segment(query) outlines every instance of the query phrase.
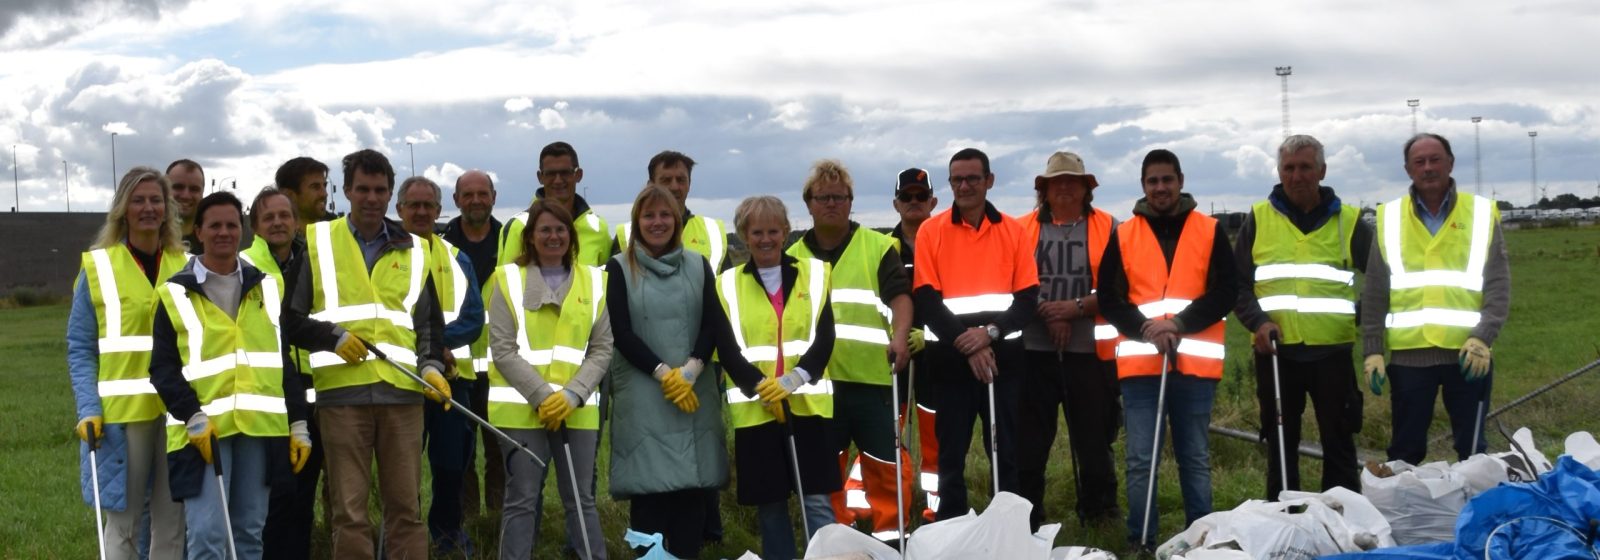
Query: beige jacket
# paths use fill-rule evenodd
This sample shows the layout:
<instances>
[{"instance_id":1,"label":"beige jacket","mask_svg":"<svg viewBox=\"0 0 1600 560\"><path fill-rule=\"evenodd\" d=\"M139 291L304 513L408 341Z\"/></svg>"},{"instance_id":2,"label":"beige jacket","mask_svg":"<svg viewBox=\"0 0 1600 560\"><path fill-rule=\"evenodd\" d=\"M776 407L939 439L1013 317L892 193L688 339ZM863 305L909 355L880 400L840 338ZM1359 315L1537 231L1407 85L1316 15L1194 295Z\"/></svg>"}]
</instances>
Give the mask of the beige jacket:
<instances>
[{"instance_id":1,"label":"beige jacket","mask_svg":"<svg viewBox=\"0 0 1600 560\"><path fill-rule=\"evenodd\" d=\"M516 319L497 283L496 289L492 290L488 310L491 355L500 374L530 403L538 407L553 391L538 369L523 358L518 352ZM586 401L598 387L608 368L613 352L613 339L608 312L603 308L593 327L583 362L576 374L563 388L572 391L580 402ZM556 306L558 310L571 286L570 278L560 286L553 289L547 285L537 266L523 267L524 281L523 303L528 310L536 310L547 305Z\"/></svg>"}]
</instances>

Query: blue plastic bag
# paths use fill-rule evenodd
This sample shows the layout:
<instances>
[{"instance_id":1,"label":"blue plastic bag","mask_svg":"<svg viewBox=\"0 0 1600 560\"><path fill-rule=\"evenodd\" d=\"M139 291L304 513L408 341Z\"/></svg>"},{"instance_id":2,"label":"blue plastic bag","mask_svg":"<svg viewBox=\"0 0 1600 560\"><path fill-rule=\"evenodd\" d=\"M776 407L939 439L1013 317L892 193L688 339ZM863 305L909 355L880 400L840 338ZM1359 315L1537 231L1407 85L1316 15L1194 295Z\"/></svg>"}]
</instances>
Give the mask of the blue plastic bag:
<instances>
[{"instance_id":1,"label":"blue plastic bag","mask_svg":"<svg viewBox=\"0 0 1600 560\"><path fill-rule=\"evenodd\" d=\"M664 537L661 533L647 534L628 529L625 534L624 538L631 548L648 547L646 552L639 560L680 560L666 551L664 544Z\"/></svg>"}]
</instances>

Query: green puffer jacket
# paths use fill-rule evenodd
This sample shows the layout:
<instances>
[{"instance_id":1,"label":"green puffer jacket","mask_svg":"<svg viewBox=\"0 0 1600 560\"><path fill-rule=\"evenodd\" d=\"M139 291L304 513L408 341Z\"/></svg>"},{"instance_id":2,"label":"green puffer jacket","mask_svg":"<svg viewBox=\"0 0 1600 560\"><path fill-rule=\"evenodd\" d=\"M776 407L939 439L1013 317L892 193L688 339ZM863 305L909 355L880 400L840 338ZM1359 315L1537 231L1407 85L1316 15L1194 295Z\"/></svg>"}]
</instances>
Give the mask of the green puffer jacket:
<instances>
[{"instance_id":1,"label":"green puffer jacket","mask_svg":"<svg viewBox=\"0 0 1600 560\"><path fill-rule=\"evenodd\" d=\"M610 362L607 385L611 398L610 491L615 499L687 489L725 487L729 476L719 376L709 363L693 385L700 404L695 414L685 414L663 397L659 382L621 357ZM627 286L627 304L633 332L666 364L677 367L687 361L700 328L706 281L704 258L692 251L674 250L658 259L649 257L642 249L635 248L639 270L631 271L624 256L616 257Z\"/></svg>"}]
</instances>

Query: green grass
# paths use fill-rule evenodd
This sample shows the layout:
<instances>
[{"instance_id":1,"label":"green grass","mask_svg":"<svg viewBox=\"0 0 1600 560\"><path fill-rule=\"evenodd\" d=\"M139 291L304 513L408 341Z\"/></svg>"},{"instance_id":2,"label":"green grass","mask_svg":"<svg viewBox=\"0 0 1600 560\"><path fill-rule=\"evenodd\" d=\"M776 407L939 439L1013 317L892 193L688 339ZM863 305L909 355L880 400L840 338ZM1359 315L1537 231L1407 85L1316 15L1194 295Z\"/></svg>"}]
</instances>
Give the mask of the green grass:
<instances>
[{"instance_id":1,"label":"green grass","mask_svg":"<svg viewBox=\"0 0 1600 560\"><path fill-rule=\"evenodd\" d=\"M76 418L64 367L66 305L0 310L0 455L0 496L8 506L0 510L0 558L87 558L95 555L91 510L79 501L77 460L71 428ZM1511 320L1494 346L1497 372L1493 403L1502 404L1600 356L1600 292L1590 283L1600 271L1600 228L1512 231L1506 236L1513 269L1513 300ZM1561 436L1576 430L1593 429L1592 411L1600 408L1600 373L1590 373L1499 417L1510 430L1523 425L1534 426L1538 445L1552 457L1561 450ZM1056 545L1087 545L1121 551L1126 538L1120 522L1081 528L1071 509L1073 488L1065 429L1060 429L1047 479L1046 520L1063 523ZM1215 507L1225 509L1264 494L1266 449L1251 442L1216 436L1211 439ZM1248 338L1236 320L1228 323L1229 366L1218 392L1213 423L1248 431L1259 430ZM736 505L731 491L722 494L726 540L704 550L704 558L732 558L759 547L753 508ZM621 535L627 524L627 505L608 498L604 447L601 451L599 508L611 557L628 558ZM1159 501L1161 536L1168 537L1184 528L1175 465L1168 459L1162 465ZM1358 447L1381 458L1389 435L1388 399L1368 394L1365 429L1357 438ZM557 492L547 487L538 558L559 558L565 534ZM973 507L981 511L988 501L988 460L976 442L968 459L967 478ZM497 517L470 518L467 527L479 547L479 558L492 558L498 530ZM1319 461L1302 460L1302 480L1313 485L1321 478ZM329 557L326 530L322 525L315 536L315 557ZM1430 448L1430 460L1454 458L1446 442ZM1442 407L1437 407L1432 435L1449 432ZM1307 410L1305 441L1316 442L1315 421ZM1507 447L1498 435L1489 436L1491 451ZM1118 481L1123 481L1120 440L1116 445ZM431 497L424 493L424 511Z\"/></svg>"}]
</instances>

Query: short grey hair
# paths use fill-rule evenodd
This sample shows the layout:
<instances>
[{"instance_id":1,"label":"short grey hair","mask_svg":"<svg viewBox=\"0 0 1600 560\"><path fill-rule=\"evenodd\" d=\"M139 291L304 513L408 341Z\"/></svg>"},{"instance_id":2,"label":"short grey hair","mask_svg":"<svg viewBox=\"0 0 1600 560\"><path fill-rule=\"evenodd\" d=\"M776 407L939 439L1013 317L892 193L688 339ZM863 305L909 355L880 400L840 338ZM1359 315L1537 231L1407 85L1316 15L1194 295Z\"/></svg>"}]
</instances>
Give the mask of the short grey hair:
<instances>
[{"instance_id":1,"label":"short grey hair","mask_svg":"<svg viewBox=\"0 0 1600 560\"><path fill-rule=\"evenodd\" d=\"M398 199L403 200L407 192L414 186L420 184L428 186L432 188L434 202L438 204L442 203L442 192L439 186L432 180L422 176L414 176L406 179L402 183L397 194Z\"/></svg>"},{"instance_id":2,"label":"short grey hair","mask_svg":"<svg viewBox=\"0 0 1600 560\"><path fill-rule=\"evenodd\" d=\"M1322 144L1316 139L1309 135L1298 134L1286 137L1280 145L1278 152L1278 159L1281 162L1285 154L1291 154L1308 147L1315 149L1316 161L1319 167L1326 168L1325 150Z\"/></svg>"},{"instance_id":3,"label":"short grey hair","mask_svg":"<svg viewBox=\"0 0 1600 560\"><path fill-rule=\"evenodd\" d=\"M791 226L785 205L779 198L769 195L763 195L746 198L736 208L734 219L736 232L741 238L745 238L746 229L752 220L763 218L773 218L781 221L786 236L791 230Z\"/></svg>"}]
</instances>

